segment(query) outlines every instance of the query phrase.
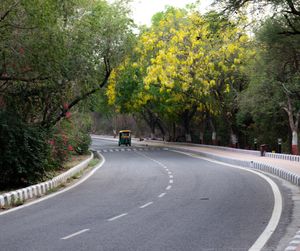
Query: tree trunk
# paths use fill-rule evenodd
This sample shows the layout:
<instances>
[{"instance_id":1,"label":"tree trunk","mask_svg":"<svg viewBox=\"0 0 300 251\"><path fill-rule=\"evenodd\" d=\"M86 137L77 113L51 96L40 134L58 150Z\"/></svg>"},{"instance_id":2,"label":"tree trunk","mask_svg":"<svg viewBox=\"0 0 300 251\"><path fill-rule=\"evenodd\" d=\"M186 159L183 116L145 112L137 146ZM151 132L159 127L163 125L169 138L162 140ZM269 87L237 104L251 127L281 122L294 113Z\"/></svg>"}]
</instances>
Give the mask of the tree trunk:
<instances>
[{"instance_id":1,"label":"tree trunk","mask_svg":"<svg viewBox=\"0 0 300 251\"><path fill-rule=\"evenodd\" d=\"M231 130L230 137L230 142L231 140L230 144L232 148L233 147L238 148L238 138L236 134L235 134L233 130Z\"/></svg>"},{"instance_id":2,"label":"tree trunk","mask_svg":"<svg viewBox=\"0 0 300 251\"><path fill-rule=\"evenodd\" d=\"M155 139L155 133L156 119L153 114L151 110L149 108L145 108L145 110L143 114L143 117L146 122L148 125L150 129L150 137L151 139Z\"/></svg>"},{"instance_id":3,"label":"tree trunk","mask_svg":"<svg viewBox=\"0 0 300 251\"><path fill-rule=\"evenodd\" d=\"M162 126L161 120L157 120L157 125L161 132L163 137L163 142L165 139L165 130L163 124Z\"/></svg>"},{"instance_id":4,"label":"tree trunk","mask_svg":"<svg viewBox=\"0 0 300 251\"><path fill-rule=\"evenodd\" d=\"M212 133L212 143L213 145L217 145L218 141L217 143L217 133L215 127L211 118L210 117L209 122L211 127Z\"/></svg>"},{"instance_id":5,"label":"tree trunk","mask_svg":"<svg viewBox=\"0 0 300 251\"><path fill-rule=\"evenodd\" d=\"M202 130L200 133L200 144L204 144L204 133Z\"/></svg>"},{"instance_id":6,"label":"tree trunk","mask_svg":"<svg viewBox=\"0 0 300 251\"><path fill-rule=\"evenodd\" d=\"M151 129L150 135L150 139L155 139L155 121L151 115L151 117L149 123L150 131Z\"/></svg>"},{"instance_id":7,"label":"tree trunk","mask_svg":"<svg viewBox=\"0 0 300 251\"><path fill-rule=\"evenodd\" d=\"M185 138L186 142L190 142L192 141L191 136L191 131L190 129L191 121L193 118L197 110L197 106L193 106L192 108L188 110L188 109L185 110L182 115L183 119L183 124L185 132Z\"/></svg>"},{"instance_id":8,"label":"tree trunk","mask_svg":"<svg viewBox=\"0 0 300 251\"><path fill-rule=\"evenodd\" d=\"M187 109L183 114L184 125L185 137L185 141L187 142L191 142L190 126L190 119L189 112Z\"/></svg>"},{"instance_id":9,"label":"tree trunk","mask_svg":"<svg viewBox=\"0 0 300 251\"><path fill-rule=\"evenodd\" d=\"M173 133L172 137L173 137L172 141L176 141L176 124L174 121L172 127L173 127L172 130L173 128L172 133Z\"/></svg>"},{"instance_id":10,"label":"tree trunk","mask_svg":"<svg viewBox=\"0 0 300 251\"><path fill-rule=\"evenodd\" d=\"M294 130L292 133L292 153L293 155L297 155L299 154L298 143L298 130Z\"/></svg>"},{"instance_id":11,"label":"tree trunk","mask_svg":"<svg viewBox=\"0 0 300 251\"><path fill-rule=\"evenodd\" d=\"M288 94L287 95L287 106L282 108L287 112L290 127L292 134L292 146L291 151L293 155L297 155L299 154L298 143L298 129L300 114L300 110L297 111L295 115L294 115L293 111L294 111L292 104L292 101Z\"/></svg>"},{"instance_id":12,"label":"tree trunk","mask_svg":"<svg viewBox=\"0 0 300 251\"><path fill-rule=\"evenodd\" d=\"M203 121L200 125L200 136L199 134L200 138L200 144L206 144L204 143L204 139L205 125L205 121Z\"/></svg>"}]
</instances>

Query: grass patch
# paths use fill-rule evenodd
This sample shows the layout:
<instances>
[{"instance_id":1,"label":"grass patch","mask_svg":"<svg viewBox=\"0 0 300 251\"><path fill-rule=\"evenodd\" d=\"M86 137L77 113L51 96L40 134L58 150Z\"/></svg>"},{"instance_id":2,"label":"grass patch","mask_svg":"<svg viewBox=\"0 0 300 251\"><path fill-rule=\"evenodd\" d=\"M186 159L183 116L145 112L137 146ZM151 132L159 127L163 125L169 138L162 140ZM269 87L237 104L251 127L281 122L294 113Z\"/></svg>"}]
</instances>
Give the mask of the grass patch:
<instances>
[{"instance_id":1,"label":"grass patch","mask_svg":"<svg viewBox=\"0 0 300 251\"><path fill-rule=\"evenodd\" d=\"M90 161L88 167L93 167L97 165L99 162L100 164L100 159L96 158L94 158L94 159Z\"/></svg>"},{"instance_id":2,"label":"grass patch","mask_svg":"<svg viewBox=\"0 0 300 251\"><path fill-rule=\"evenodd\" d=\"M60 184L59 186L52 188L46 191L45 195L46 195L57 192L60 188Z\"/></svg>"},{"instance_id":3,"label":"grass patch","mask_svg":"<svg viewBox=\"0 0 300 251\"><path fill-rule=\"evenodd\" d=\"M15 201L13 201L12 205L13 207L17 207L23 205L24 203L24 201L19 198Z\"/></svg>"},{"instance_id":4,"label":"grass patch","mask_svg":"<svg viewBox=\"0 0 300 251\"><path fill-rule=\"evenodd\" d=\"M10 205L7 205L0 207L1 210L5 210L10 209L14 207L17 207L22 205L26 202L25 201L20 199L21 198L16 199L13 197L12 196Z\"/></svg>"},{"instance_id":5,"label":"grass patch","mask_svg":"<svg viewBox=\"0 0 300 251\"><path fill-rule=\"evenodd\" d=\"M66 161L60 169L52 171L49 171L46 175L45 179L42 181L46 181L55 177L67 171L75 166L79 164L90 157L90 155L74 155L67 161Z\"/></svg>"},{"instance_id":6,"label":"grass patch","mask_svg":"<svg viewBox=\"0 0 300 251\"><path fill-rule=\"evenodd\" d=\"M67 170L79 164L83 161L89 158L92 155L88 154L90 155L74 155L70 158L71 159L63 164L63 169L66 170Z\"/></svg>"}]
</instances>

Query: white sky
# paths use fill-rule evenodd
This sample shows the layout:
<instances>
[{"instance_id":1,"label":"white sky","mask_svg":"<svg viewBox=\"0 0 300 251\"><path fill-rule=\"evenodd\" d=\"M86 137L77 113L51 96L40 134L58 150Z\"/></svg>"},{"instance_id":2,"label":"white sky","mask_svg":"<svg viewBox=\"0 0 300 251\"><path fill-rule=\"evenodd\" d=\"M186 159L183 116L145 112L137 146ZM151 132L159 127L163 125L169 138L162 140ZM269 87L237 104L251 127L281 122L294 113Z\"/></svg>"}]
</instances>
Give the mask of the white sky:
<instances>
[{"instance_id":1,"label":"white sky","mask_svg":"<svg viewBox=\"0 0 300 251\"><path fill-rule=\"evenodd\" d=\"M133 3L131 4L132 8L132 12L133 18L138 25L145 25L150 26L152 16L156 13L164 10L167 5L178 7L184 7L188 4L195 3L195 0L133 0ZM213 1L214 0L202 0L200 10L201 12L206 10Z\"/></svg>"}]
</instances>

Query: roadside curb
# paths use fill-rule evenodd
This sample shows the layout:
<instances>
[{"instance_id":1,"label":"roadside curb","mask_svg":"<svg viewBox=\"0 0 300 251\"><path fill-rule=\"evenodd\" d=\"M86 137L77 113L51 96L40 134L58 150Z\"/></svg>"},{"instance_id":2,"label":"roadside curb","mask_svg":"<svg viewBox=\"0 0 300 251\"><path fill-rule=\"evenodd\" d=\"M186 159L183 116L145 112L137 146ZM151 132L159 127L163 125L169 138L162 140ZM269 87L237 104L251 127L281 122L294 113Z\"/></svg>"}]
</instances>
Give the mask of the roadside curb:
<instances>
[{"instance_id":1,"label":"roadside curb","mask_svg":"<svg viewBox=\"0 0 300 251\"><path fill-rule=\"evenodd\" d=\"M189 149L179 148L169 146L170 148L178 150L183 150L197 154L201 156L213 159L222 162L229 164L237 165L242 167L254 169L273 174L281 178L290 182L295 185L300 186L300 176L294 173L285 170L281 168L255 161L238 160L233 158L223 157L219 156L215 154L207 153L199 151L194 151Z\"/></svg>"},{"instance_id":2,"label":"roadside curb","mask_svg":"<svg viewBox=\"0 0 300 251\"><path fill-rule=\"evenodd\" d=\"M221 146L209 145L203 144L199 144L183 142L161 142L164 144L175 144L184 146L185 145L195 146L200 147L204 147L214 149L231 152L242 153L249 154L247 155L261 156L261 152L257 150L250 150L234 148ZM266 151L265 156L271 158L284 160L296 162L300 162L300 155L296 155L277 153L267 152ZM157 142L159 141L151 140L147 140L146 143L147 141L152 142Z\"/></svg>"},{"instance_id":3,"label":"roadside curb","mask_svg":"<svg viewBox=\"0 0 300 251\"><path fill-rule=\"evenodd\" d=\"M64 183L70 178L81 171L87 167L90 162L94 157L94 153L91 153L91 156L77 165L67 171L66 172L59 175L50 180L34 185L24 188L9 192L8 193L0 194L0 208L13 206L17 201L23 202L29 199L31 199L44 195L50 190L55 188Z\"/></svg>"}]
</instances>

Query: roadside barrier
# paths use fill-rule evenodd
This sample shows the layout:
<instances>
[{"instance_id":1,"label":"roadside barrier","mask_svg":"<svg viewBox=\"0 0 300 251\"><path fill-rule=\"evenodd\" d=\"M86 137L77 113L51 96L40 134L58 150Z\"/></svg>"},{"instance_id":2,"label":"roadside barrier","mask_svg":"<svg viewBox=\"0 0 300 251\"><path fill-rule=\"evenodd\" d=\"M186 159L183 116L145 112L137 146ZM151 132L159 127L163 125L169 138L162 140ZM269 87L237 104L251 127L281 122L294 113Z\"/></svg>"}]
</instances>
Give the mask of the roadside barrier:
<instances>
[{"instance_id":1,"label":"roadside barrier","mask_svg":"<svg viewBox=\"0 0 300 251\"><path fill-rule=\"evenodd\" d=\"M184 150L187 152L191 152L196 154L200 156L209 158L222 162L229 164L235 165L252 169L254 169L269 173L270 173L281 178L290 182L295 185L300 186L300 176L296 174L283 169L279 167L275 167L271 165L266 164L254 161L249 161L239 160L231 158L225 157L221 157L214 154L208 153L200 152L189 150ZM179 148L180 149L173 148L179 151L183 150Z\"/></svg>"},{"instance_id":2,"label":"roadside barrier","mask_svg":"<svg viewBox=\"0 0 300 251\"><path fill-rule=\"evenodd\" d=\"M41 196L45 194L50 190L55 188L64 183L70 178L81 171L87 167L90 161L94 158L94 154L92 153L91 152L91 156L86 160L77 165L66 172L59 175L48 181L21 189L2 194L0 194L0 208L7 207L14 205L18 203L23 202L29 199L35 198Z\"/></svg>"},{"instance_id":3,"label":"roadside barrier","mask_svg":"<svg viewBox=\"0 0 300 251\"><path fill-rule=\"evenodd\" d=\"M168 142L164 141L165 144L169 144L186 145L193 146L204 147L213 149L217 149L225 151L234 152L243 153L258 156L260 156L260 151L254 150L250 150L234 148L222 146L211 145L199 144L183 142ZM149 140L149 141L154 142L159 142L154 140Z\"/></svg>"},{"instance_id":4,"label":"roadside barrier","mask_svg":"<svg viewBox=\"0 0 300 251\"><path fill-rule=\"evenodd\" d=\"M294 184L298 186L300 186L300 176L291 172L285 170L278 167L276 167L269 165L257 162L251 161L250 164L250 168L251 168L259 170L273 174Z\"/></svg>"},{"instance_id":5,"label":"roadside barrier","mask_svg":"<svg viewBox=\"0 0 300 251\"><path fill-rule=\"evenodd\" d=\"M300 156L298 155L283 154L273 153L268 152L264 154L266 155L264 156L277 159L280 159L292 161L300 162Z\"/></svg>"}]
</instances>

